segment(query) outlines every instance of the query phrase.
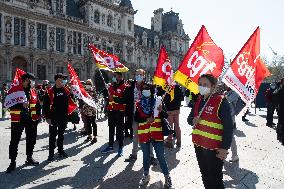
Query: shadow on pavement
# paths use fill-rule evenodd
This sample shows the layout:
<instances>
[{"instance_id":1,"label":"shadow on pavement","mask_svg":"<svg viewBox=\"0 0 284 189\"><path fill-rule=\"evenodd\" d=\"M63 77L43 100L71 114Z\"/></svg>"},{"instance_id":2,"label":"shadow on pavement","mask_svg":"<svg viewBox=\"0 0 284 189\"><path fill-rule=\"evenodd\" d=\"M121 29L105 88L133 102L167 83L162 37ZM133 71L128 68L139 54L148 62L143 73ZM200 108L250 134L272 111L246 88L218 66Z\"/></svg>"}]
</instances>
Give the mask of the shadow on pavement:
<instances>
[{"instance_id":1,"label":"shadow on pavement","mask_svg":"<svg viewBox=\"0 0 284 189\"><path fill-rule=\"evenodd\" d=\"M258 126L253 123L249 122L245 122L245 125L248 126L252 127L256 127Z\"/></svg>"},{"instance_id":2,"label":"shadow on pavement","mask_svg":"<svg viewBox=\"0 0 284 189\"><path fill-rule=\"evenodd\" d=\"M24 169L27 167L23 165L17 168L16 171L13 172L9 174L7 174L4 172L0 173L1 183L1 188L17 188L30 183L33 182L34 184L36 183L35 181L47 175L54 174L54 172L55 172L62 169L66 167L68 167L68 165L65 165L57 167L52 168L47 170L43 169L47 164L47 162L44 162L39 165L40 166L33 167L30 169ZM4 179L5 177L5 180L1 180Z\"/></svg>"},{"instance_id":3,"label":"shadow on pavement","mask_svg":"<svg viewBox=\"0 0 284 189\"><path fill-rule=\"evenodd\" d=\"M135 188L139 188L139 181L141 178L143 174L142 167L140 170L136 171L133 170L134 163L130 163L125 167L124 171L121 172L115 176L111 178L107 178L106 180L102 181L100 181L100 185L99 185L98 189L110 189L114 188L118 189Z\"/></svg>"},{"instance_id":4,"label":"shadow on pavement","mask_svg":"<svg viewBox=\"0 0 284 189\"><path fill-rule=\"evenodd\" d=\"M244 185L247 188L251 189L255 189L256 187L256 185L259 181L259 177L254 172L241 168L239 168L239 162L231 163L225 161L224 163L224 167L225 171L223 171L223 174L227 175L232 178L229 180L224 181L225 188L235 188L238 186Z\"/></svg>"},{"instance_id":5,"label":"shadow on pavement","mask_svg":"<svg viewBox=\"0 0 284 189\"><path fill-rule=\"evenodd\" d=\"M0 118L0 121L6 121L10 119L11 118Z\"/></svg>"},{"instance_id":6,"label":"shadow on pavement","mask_svg":"<svg viewBox=\"0 0 284 189\"><path fill-rule=\"evenodd\" d=\"M245 133L242 131L237 129L234 131L236 136L239 137L246 137Z\"/></svg>"},{"instance_id":7,"label":"shadow on pavement","mask_svg":"<svg viewBox=\"0 0 284 189\"><path fill-rule=\"evenodd\" d=\"M103 179L106 174L107 174L109 169L112 165L117 159L116 157L113 158L106 162L105 162L109 155L106 155L102 156L101 153L101 148L98 148L98 149L94 151L90 154L81 159L83 161L84 165L85 166L81 167L74 177L70 178L59 179L33 188L54 188L62 186L67 185L73 188L94 188L101 185L103 183ZM94 159L98 158L98 160ZM65 181L68 180L68 182Z\"/></svg>"},{"instance_id":8,"label":"shadow on pavement","mask_svg":"<svg viewBox=\"0 0 284 189\"><path fill-rule=\"evenodd\" d=\"M177 148L170 148L164 147L165 149L165 157L168 167L169 172L173 169L177 167L177 166L180 162L181 161L176 158L176 154L181 150ZM162 176L163 174L159 164L159 163L157 159L157 164L159 165L155 166L152 166L152 171L159 172L160 172ZM155 151L154 148L153 151Z\"/></svg>"}]
</instances>

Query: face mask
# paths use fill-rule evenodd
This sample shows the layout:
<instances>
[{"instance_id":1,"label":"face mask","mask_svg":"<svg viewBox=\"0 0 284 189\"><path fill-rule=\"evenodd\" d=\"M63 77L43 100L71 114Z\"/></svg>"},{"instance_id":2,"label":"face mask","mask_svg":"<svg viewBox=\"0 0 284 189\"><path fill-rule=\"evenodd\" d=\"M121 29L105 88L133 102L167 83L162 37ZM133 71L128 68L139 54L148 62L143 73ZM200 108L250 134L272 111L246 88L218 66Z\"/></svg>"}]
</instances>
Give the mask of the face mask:
<instances>
[{"instance_id":1,"label":"face mask","mask_svg":"<svg viewBox=\"0 0 284 189\"><path fill-rule=\"evenodd\" d=\"M113 77L112 80L115 84L117 81L116 77Z\"/></svg>"},{"instance_id":2,"label":"face mask","mask_svg":"<svg viewBox=\"0 0 284 189\"><path fill-rule=\"evenodd\" d=\"M151 91L149 90L143 90L142 93L143 96L146 97L150 97L151 95Z\"/></svg>"},{"instance_id":3,"label":"face mask","mask_svg":"<svg viewBox=\"0 0 284 189\"><path fill-rule=\"evenodd\" d=\"M31 80L30 83L31 88L34 88L35 84L35 81Z\"/></svg>"},{"instance_id":4,"label":"face mask","mask_svg":"<svg viewBox=\"0 0 284 189\"><path fill-rule=\"evenodd\" d=\"M201 95L206 95L210 93L210 88L201 86L198 86L199 91Z\"/></svg>"},{"instance_id":5,"label":"face mask","mask_svg":"<svg viewBox=\"0 0 284 189\"><path fill-rule=\"evenodd\" d=\"M62 84L65 85L67 84L67 80L62 80Z\"/></svg>"},{"instance_id":6,"label":"face mask","mask_svg":"<svg viewBox=\"0 0 284 189\"><path fill-rule=\"evenodd\" d=\"M86 89L88 90L91 89L91 85L86 85Z\"/></svg>"},{"instance_id":7,"label":"face mask","mask_svg":"<svg viewBox=\"0 0 284 189\"><path fill-rule=\"evenodd\" d=\"M275 84L271 84L270 87L273 91L276 87L276 85Z\"/></svg>"},{"instance_id":8,"label":"face mask","mask_svg":"<svg viewBox=\"0 0 284 189\"><path fill-rule=\"evenodd\" d=\"M144 79L144 77L140 75L136 75L135 78L137 82L142 82Z\"/></svg>"}]
</instances>

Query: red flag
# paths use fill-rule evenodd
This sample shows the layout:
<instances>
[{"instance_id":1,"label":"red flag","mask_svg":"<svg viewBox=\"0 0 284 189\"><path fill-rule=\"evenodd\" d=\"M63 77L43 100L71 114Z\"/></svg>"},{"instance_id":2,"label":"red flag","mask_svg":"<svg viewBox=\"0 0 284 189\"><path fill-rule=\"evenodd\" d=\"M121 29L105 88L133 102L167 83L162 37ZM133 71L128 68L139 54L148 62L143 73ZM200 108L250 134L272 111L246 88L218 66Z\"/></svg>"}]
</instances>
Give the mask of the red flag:
<instances>
[{"instance_id":1,"label":"red flag","mask_svg":"<svg viewBox=\"0 0 284 189\"><path fill-rule=\"evenodd\" d=\"M219 77L222 71L224 64L224 57L222 49L216 45L209 35L205 27L206 26L202 26L199 32L188 51L185 56L178 69L174 76L175 81L176 81L184 86L192 92L196 94L198 93L198 80L201 75L206 74L212 74L216 77Z\"/></svg>"},{"instance_id":2,"label":"red flag","mask_svg":"<svg viewBox=\"0 0 284 189\"><path fill-rule=\"evenodd\" d=\"M245 44L232 62L230 67L225 73L222 80L225 84L238 93L244 102L249 103L253 101L256 96L258 92L259 87L264 78L270 75L270 73L266 67L263 63L260 58L260 30L258 26L257 28Z\"/></svg>"},{"instance_id":3,"label":"red flag","mask_svg":"<svg viewBox=\"0 0 284 189\"><path fill-rule=\"evenodd\" d=\"M107 53L95 47L94 45L90 44L88 46L90 51L92 52L94 59L98 68L110 71L121 72L127 72L128 70L128 68L121 63L119 62L119 58L116 56L112 54Z\"/></svg>"},{"instance_id":4,"label":"red flag","mask_svg":"<svg viewBox=\"0 0 284 189\"><path fill-rule=\"evenodd\" d=\"M175 83L173 79L173 72L170 59L169 58L165 48L162 46L160 50L160 52L157 64L155 73L154 75L153 84L155 84L162 87L168 94L170 94L172 101L174 98L174 85Z\"/></svg>"},{"instance_id":5,"label":"red flag","mask_svg":"<svg viewBox=\"0 0 284 189\"><path fill-rule=\"evenodd\" d=\"M96 109L96 104L94 100L92 98L86 91L82 84L73 67L68 62L68 70L70 75L71 89L74 95L85 102L87 104L92 107L95 107Z\"/></svg>"},{"instance_id":6,"label":"red flag","mask_svg":"<svg viewBox=\"0 0 284 189\"><path fill-rule=\"evenodd\" d=\"M14 79L10 89L9 88L8 93L5 99L4 106L5 108L9 108L19 103L22 103L27 102L27 97L26 99L25 93L23 88L21 76L26 73L26 72L18 68L17 67Z\"/></svg>"}]
</instances>

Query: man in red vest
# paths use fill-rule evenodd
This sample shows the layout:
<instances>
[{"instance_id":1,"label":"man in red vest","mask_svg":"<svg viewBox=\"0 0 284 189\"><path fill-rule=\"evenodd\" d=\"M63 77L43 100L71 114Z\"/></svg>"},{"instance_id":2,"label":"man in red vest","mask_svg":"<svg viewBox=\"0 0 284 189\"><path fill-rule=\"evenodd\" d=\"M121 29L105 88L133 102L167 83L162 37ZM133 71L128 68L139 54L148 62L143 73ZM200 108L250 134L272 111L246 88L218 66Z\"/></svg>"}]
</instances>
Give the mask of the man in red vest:
<instances>
[{"instance_id":1,"label":"man in red vest","mask_svg":"<svg viewBox=\"0 0 284 189\"><path fill-rule=\"evenodd\" d=\"M32 158L34 146L36 142L37 130L38 121L40 113L40 105L37 99L37 94L34 88L35 83L34 79L36 79L34 75L30 73L24 73L21 78L23 87L27 101L27 102L23 103L19 103L15 105L10 108L11 120L11 139L9 149L9 158L11 162L6 172L9 173L16 169L16 160L18 149L18 145L23 131L25 128L26 136L26 154L27 156L26 165L30 166L34 166L40 164Z\"/></svg>"},{"instance_id":2,"label":"man in red vest","mask_svg":"<svg viewBox=\"0 0 284 189\"><path fill-rule=\"evenodd\" d=\"M125 110L126 106L125 91L128 86L127 85L124 81L122 77L122 73L118 72L115 72L112 79L112 83L109 85L108 90L108 108L107 106L108 111L108 115L109 135L109 146L101 152L104 154L114 151L113 147L115 128L116 130L116 138L117 138L119 142L118 157L121 157L123 153L124 128L124 118Z\"/></svg>"},{"instance_id":3,"label":"man in red vest","mask_svg":"<svg viewBox=\"0 0 284 189\"><path fill-rule=\"evenodd\" d=\"M64 158L68 157L63 148L64 134L68 121L68 117L77 107L74 101L72 100L70 91L64 86L67 84L67 75L61 74L63 73L59 73L54 76L55 84L56 85L48 90L45 96L44 101L43 107L46 120L49 125L49 154L48 161L54 161L54 151L55 147L56 137L58 134L57 144L59 156Z\"/></svg>"}]
</instances>

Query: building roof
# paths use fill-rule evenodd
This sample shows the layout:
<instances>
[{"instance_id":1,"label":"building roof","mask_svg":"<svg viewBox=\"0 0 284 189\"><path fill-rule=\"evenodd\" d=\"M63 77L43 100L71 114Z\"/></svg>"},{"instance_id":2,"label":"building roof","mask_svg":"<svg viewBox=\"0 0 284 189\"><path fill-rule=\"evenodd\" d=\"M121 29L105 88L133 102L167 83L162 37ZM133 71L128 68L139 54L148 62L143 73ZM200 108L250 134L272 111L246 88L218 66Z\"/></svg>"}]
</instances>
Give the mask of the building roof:
<instances>
[{"instance_id":1,"label":"building roof","mask_svg":"<svg viewBox=\"0 0 284 189\"><path fill-rule=\"evenodd\" d=\"M147 44L149 47L149 42L151 47L154 47L154 42L155 36L159 37L159 33L147 28L141 27L143 26L134 25L134 34L136 39L138 35L139 40L138 43L140 45L142 45L142 38L144 31L147 33Z\"/></svg>"},{"instance_id":2,"label":"building roof","mask_svg":"<svg viewBox=\"0 0 284 189\"><path fill-rule=\"evenodd\" d=\"M179 14L174 12L171 9L171 11L164 13L162 19L162 27L163 33L170 32L168 31L173 32L177 31L177 26L179 22Z\"/></svg>"},{"instance_id":3,"label":"building roof","mask_svg":"<svg viewBox=\"0 0 284 189\"><path fill-rule=\"evenodd\" d=\"M121 0L120 4L119 5L119 6L126 7L130 9L134 9L133 8L131 1L132 0Z\"/></svg>"},{"instance_id":4,"label":"building roof","mask_svg":"<svg viewBox=\"0 0 284 189\"><path fill-rule=\"evenodd\" d=\"M69 17L70 16L78 18L83 19L83 17L79 10L79 5L74 1L76 0L66 0L66 13Z\"/></svg>"}]
</instances>

